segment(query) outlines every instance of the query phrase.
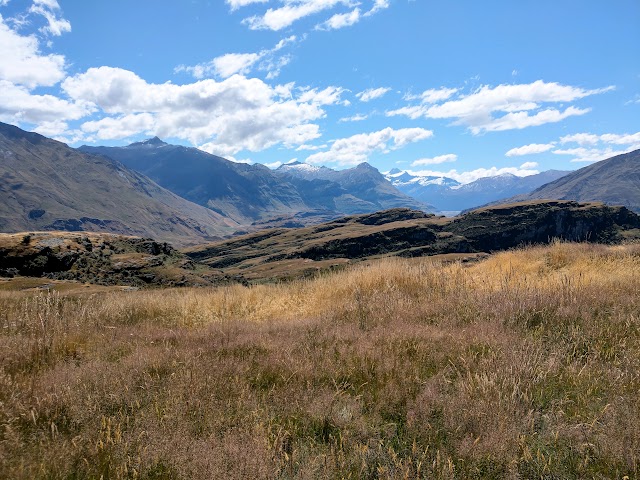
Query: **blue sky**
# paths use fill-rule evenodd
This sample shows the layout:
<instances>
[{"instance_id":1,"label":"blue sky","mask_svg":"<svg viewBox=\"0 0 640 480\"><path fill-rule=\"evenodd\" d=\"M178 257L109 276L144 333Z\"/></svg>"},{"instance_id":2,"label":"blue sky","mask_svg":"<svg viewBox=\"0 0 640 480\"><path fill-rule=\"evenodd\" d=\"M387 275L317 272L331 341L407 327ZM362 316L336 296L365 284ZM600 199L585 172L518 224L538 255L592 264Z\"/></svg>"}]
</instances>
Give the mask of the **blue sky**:
<instances>
[{"instance_id":1,"label":"blue sky","mask_svg":"<svg viewBox=\"0 0 640 480\"><path fill-rule=\"evenodd\" d=\"M156 134L168 142L194 146L236 161L258 162L274 166L294 159L341 169L367 161L382 171L396 167L416 172L445 174L463 182L503 172L525 175L549 169L575 169L604 158L640 147L640 3L636 0L576 1L378 0L0 0L0 120L76 145L86 144L124 145Z\"/></svg>"}]
</instances>

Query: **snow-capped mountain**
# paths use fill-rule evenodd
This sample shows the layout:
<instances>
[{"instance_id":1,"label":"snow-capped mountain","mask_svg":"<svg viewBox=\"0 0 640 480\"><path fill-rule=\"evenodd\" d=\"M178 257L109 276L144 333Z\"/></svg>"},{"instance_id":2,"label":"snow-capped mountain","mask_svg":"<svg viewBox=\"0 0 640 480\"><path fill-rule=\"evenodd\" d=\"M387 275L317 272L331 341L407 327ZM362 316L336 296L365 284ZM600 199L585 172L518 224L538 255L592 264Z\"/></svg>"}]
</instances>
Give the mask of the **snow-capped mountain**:
<instances>
[{"instance_id":1,"label":"snow-capped mountain","mask_svg":"<svg viewBox=\"0 0 640 480\"><path fill-rule=\"evenodd\" d=\"M528 193L571 172L551 170L525 177L521 177L507 173L491 177L482 178L467 184L462 184L454 179L448 177L428 176L417 176L398 169L394 169L386 174L386 178L399 190L419 200L432 205L439 210L445 212L457 212L521 194Z\"/></svg>"}]
</instances>

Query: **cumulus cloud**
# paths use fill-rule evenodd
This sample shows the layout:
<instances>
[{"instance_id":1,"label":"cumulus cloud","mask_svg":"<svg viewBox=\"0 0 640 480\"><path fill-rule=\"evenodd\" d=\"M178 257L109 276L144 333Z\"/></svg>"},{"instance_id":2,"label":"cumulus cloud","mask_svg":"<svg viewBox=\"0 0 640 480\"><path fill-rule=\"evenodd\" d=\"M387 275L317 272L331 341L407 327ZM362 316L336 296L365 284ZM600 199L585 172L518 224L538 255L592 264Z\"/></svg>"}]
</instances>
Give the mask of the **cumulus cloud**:
<instances>
[{"instance_id":1,"label":"cumulus cloud","mask_svg":"<svg viewBox=\"0 0 640 480\"><path fill-rule=\"evenodd\" d=\"M433 165L452 162L455 162L458 158L456 154L446 154L430 158L424 158L416 160L412 162L411 166L418 166Z\"/></svg>"},{"instance_id":2,"label":"cumulus cloud","mask_svg":"<svg viewBox=\"0 0 640 480\"><path fill-rule=\"evenodd\" d=\"M82 131L94 134L98 139L105 140L119 139L129 137L141 133L150 135L154 132L155 122L153 115L146 113L132 114L115 117L106 117L100 120L86 122L81 126Z\"/></svg>"},{"instance_id":3,"label":"cumulus cloud","mask_svg":"<svg viewBox=\"0 0 640 480\"><path fill-rule=\"evenodd\" d=\"M364 102L368 102L381 97L391 90L391 88L381 87L379 88L373 88L365 90L356 94L356 96L360 101Z\"/></svg>"},{"instance_id":4,"label":"cumulus cloud","mask_svg":"<svg viewBox=\"0 0 640 480\"><path fill-rule=\"evenodd\" d=\"M447 171L421 170L408 170L408 173L419 176L427 176L446 177L454 179L462 184L466 184L482 178L508 174L524 177L541 173L534 168L510 167L497 168L496 166L488 168L479 168L474 170L459 172L455 169Z\"/></svg>"},{"instance_id":5,"label":"cumulus cloud","mask_svg":"<svg viewBox=\"0 0 640 480\"><path fill-rule=\"evenodd\" d=\"M26 87L17 85L5 80L0 80L0 120L14 124L25 122L36 124L41 124L45 122L77 120L91 113L95 109L89 104L82 101L71 102L52 95L34 95Z\"/></svg>"},{"instance_id":6,"label":"cumulus cloud","mask_svg":"<svg viewBox=\"0 0 640 480\"><path fill-rule=\"evenodd\" d=\"M87 132L97 132L106 127L108 137L121 138L138 133L155 133L161 137L180 138L218 155L232 155L243 150L260 151L277 144L292 147L304 145L320 136L319 126L312 122L325 116L324 106L340 103L340 96L344 90L338 87L328 87L324 89L295 89L292 84L271 86L259 79L235 75L222 81L208 79L185 85L148 83L133 72L113 67L99 67L66 79L62 84L62 89L72 99L100 109L107 114L106 118L84 123L82 127Z\"/></svg>"},{"instance_id":7,"label":"cumulus cloud","mask_svg":"<svg viewBox=\"0 0 640 480\"><path fill-rule=\"evenodd\" d=\"M9 81L14 84L23 85L31 89L40 86L53 86L65 77L65 56L54 54L41 54L38 39L33 36L23 36L10 29L0 14L0 79Z\"/></svg>"},{"instance_id":8,"label":"cumulus cloud","mask_svg":"<svg viewBox=\"0 0 640 480\"><path fill-rule=\"evenodd\" d=\"M560 121L571 116L587 114L591 109L569 106L563 110L541 107L546 103L564 103L613 90L614 86L588 90L582 88L539 80L529 84L482 86L472 93L467 95L460 94L457 98L439 103L437 96L432 104L424 100L420 105L408 106L385 112L389 116L403 115L412 118L452 119L454 124L467 126L473 134L477 134L488 131L496 131L526 128Z\"/></svg>"},{"instance_id":9,"label":"cumulus cloud","mask_svg":"<svg viewBox=\"0 0 640 480\"><path fill-rule=\"evenodd\" d=\"M371 154L377 151L382 152L399 149L408 144L416 142L432 137L434 132L420 128L407 128L395 130L388 127L382 130L370 133L359 134L346 138L335 140L328 151L316 153L309 156L306 161L310 163L336 163L342 165L355 165L366 161Z\"/></svg>"},{"instance_id":10,"label":"cumulus cloud","mask_svg":"<svg viewBox=\"0 0 640 480\"><path fill-rule=\"evenodd\" d=\"M543 153L553 149L555 145L552 143L547 144L532 144L526 145L521 147L513 148L506 152L506 157L520 156Z\"/></svg>"},{"instance_id":11,"label":"cumulus cloud","mask_svg":"<svg viewBox=\"0 0 640 480\"><path fill-rule=\"evenodd\" d=\"M236 74L246 75L257 66L259 70L266 71L268 79L274 78L280 73L280 69L290 62L291 57L287 55L281 57L277 57L276 53L297 40L297 36L293 35L279 41L272 49L264 49L256 53L230 53L219 56L210 61L192 66L180 65L173 70L177 73L182 72L188 72L197 79L214 76L224 79Z\"/></svg>"}]
</instances>

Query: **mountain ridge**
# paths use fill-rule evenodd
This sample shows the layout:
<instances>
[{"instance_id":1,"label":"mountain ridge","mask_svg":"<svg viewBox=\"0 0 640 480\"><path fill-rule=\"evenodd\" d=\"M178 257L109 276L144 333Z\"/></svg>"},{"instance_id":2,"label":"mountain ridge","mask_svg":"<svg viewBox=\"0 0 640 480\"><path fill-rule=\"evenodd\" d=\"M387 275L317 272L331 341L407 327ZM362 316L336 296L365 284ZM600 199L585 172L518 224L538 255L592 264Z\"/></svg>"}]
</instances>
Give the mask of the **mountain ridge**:
<instances>
[{"instance_id":1,"label":"mountain ridge","mask_svg":"<svg viewBox=\"0 0 640 480\"><path fill-rule=\"evenodd\" d=\"M150 237L180 245L192 244L225 236L238 229L236 223L212 211L196 205L161 187L142 174L133 171L116 161L80 152L62 143L33 132L27 132L12 125L0 123L0 213L0 230L6 232L48 230L95 231Z\"/></svg>"}]
</instances>

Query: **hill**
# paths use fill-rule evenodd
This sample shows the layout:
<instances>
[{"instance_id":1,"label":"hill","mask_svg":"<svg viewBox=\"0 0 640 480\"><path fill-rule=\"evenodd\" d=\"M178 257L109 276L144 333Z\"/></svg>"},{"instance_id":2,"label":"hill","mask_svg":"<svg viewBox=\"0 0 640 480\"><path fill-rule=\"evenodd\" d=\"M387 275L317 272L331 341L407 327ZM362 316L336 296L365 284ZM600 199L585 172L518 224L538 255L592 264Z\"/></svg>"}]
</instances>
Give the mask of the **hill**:
<instances>
[{"instance_id":1,"label":"hill","mask_svg":"<svg viewBox=\"0 0 640 480\"><path fill-rule=\"evenodd\" d=\"M354 169L337 172L327 168L317 169L330 175L300 175L284 169L273 171L260 164L251 165L233 162L194 148L167 144L156 137L147 141L134 143L125 147L99 147L81 146L79 151L104 155L148 176L159 184L184 198L213 210L246 226L268 222L277 217L296 217L306 224L312 223L319 213L322 219L356 213L370 213L382 209L399 206L422 209L429 209L426 205L398 191L374 168L365 163Z\"/></svg>"},{"instance_id":2,"label":"hill","mask_svg":"<svg viewBox=\"0 0 640 480\"><path fill-rule=\"evenodd\" d=\"M551 170L528 176L522 177L511 174L504 174L492 177L485 177L466 184L461 184L455 180L447 177L425 176L417 176L395 169L386 174L386 178L399 190L421 201L432 205L439 210L445 212L456 212L466 210L520 194L528 193L545 184L562 177L570 173L565 171Z\"/></svg>"},{"instance_id":3,"label":"hill","mask_svg":"<svg viewBox=\"0 0 640 480\"><path fill-rule=\"evenodd\" d=\"M623 205L636 212L640 212L640 149L600 161L580 169L552 182L546 184L528 194L515 197L507 201L522 201L538 199L554 199L584 201L598 201L613 205Z\"/></svg>"},{"instance_id":4,"label":"hill","mask_svg":"<svg viewBox=\"0 0 640 480\"><path fill-rule=\"evenodd\" d=\"M186 200L158 185L145 176L129 169L117 161L77 151L64 144L0 122L0 232L48 230L93 231L145 236L180 245L193 244L231 234L237 227L236 222Z\"/></svg>"},{"instance_id":5,"label":"hill","mask_svg":"<svg viewBox=\"0 0 640 480\"><path fill-rule=\"evenodd\" d=\"M614 243L623 239L624 235L636 235L640 224L640 217L623 207L610 207L600 204L583 204L575 202L544 202L538 201L481 209L453 219L433 215L407 209L394 209L372 214L350 216L312 227L288 229L273 229L186 249L186 256L229 274L242 274L248 279L257 280L293 277L315 273L319 270L344 266L352 261L387 256L411 257L445 255L451 258L464 258L530 243L547 243L555 238L576 241L588 241Z\"/></svg>"}]
</instances>

